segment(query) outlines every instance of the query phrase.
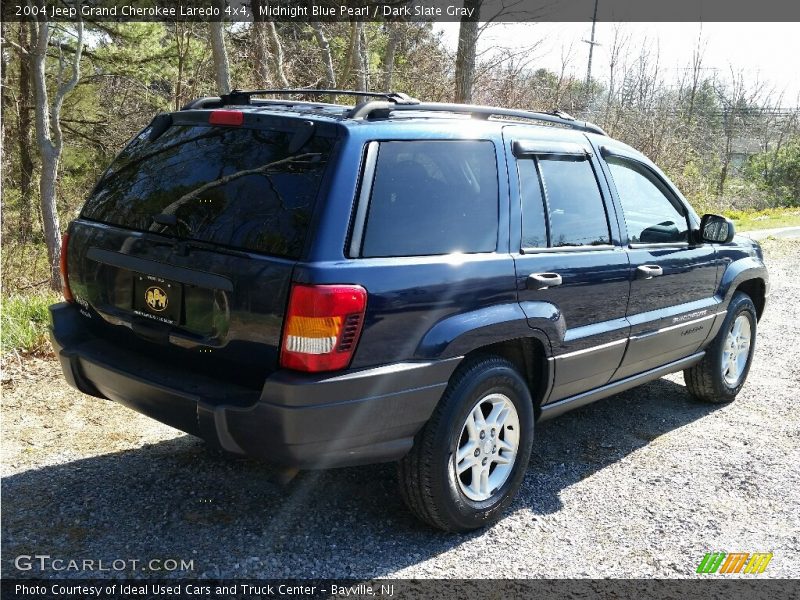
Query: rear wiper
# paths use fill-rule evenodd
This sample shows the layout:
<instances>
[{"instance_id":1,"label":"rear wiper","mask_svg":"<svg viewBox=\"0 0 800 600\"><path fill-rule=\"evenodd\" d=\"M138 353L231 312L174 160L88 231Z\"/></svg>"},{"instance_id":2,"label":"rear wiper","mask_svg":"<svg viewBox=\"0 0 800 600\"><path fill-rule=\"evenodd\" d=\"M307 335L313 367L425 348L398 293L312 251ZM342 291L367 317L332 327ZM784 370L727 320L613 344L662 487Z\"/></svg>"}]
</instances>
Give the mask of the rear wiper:
<instances>
[{"instance_id":1,"label":"rear wiper","mask_svg":"<svg viewBox=\"0 0 800 600\"><path fill-rule=\"evenodd\" d=\"M160 213L162 214L157 214L152 217L154 223L166 226L175 226L177 223L177 217L175 214L165 213Z\"/></svg>"}]
</instances>

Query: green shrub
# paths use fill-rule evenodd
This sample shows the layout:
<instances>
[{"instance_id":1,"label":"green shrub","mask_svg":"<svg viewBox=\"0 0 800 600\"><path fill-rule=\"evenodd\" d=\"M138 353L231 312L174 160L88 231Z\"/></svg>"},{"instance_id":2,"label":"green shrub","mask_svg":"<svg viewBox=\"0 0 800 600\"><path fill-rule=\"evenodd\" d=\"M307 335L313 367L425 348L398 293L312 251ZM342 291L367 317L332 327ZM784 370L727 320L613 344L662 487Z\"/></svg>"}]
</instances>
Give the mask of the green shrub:
<instances>
[{"instance_id":1,"label":"green shrub","mask_svg":"<svg viewBox=\"0 0 800 600\"><path fill-rule=\"evenodd\" d=\"M4 354L14 350L21 353L29 353L44 352L49 349L47 331L49 320L48 306L60 299L53 293L33 293L31 294L14 294L0 297L0 345Z\"/></svg>"}]
</instances>

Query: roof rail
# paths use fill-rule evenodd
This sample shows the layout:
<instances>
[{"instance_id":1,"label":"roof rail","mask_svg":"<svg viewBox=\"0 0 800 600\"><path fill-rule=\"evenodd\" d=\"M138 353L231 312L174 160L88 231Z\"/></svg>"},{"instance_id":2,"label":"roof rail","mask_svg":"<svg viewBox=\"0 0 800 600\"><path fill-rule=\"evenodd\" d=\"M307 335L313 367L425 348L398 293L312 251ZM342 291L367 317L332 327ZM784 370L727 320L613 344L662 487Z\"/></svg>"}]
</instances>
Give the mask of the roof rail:
<instances>
[{"instance_id":1,"label":"roof rail","mask_svg":"<svg viewBox=\"0 0 800 600\"><path fill-rule=\"evenodd\" d=\"M217 108L222 106L222 101L220 97L202 97L191 101L186 104L180 109L181 111L197 109L210 108L214 107Z\"/></svg>"},{"instance_id":2,"label":"roof rail","mask_svg":"<svg viewBox=\"0 0 800 600\"><path fill-rule=\"evenodd\" d=\"M468 114L474 118L486 120L493 116L509 117L527 120L531 120L558 125L573 129L607 136L606 132L598 126L588 122L576 120L566 113L559 111L554 111L550 113L477 105L449 103L422 102L414 104L403 104L381 101L371 101L357 104L348 115L352 119L387 118L393 112L401 111L444 112Z\"/></svg>"},{"instance_id":3,"label":"roof rail","mask_svg":"<svg viewBox=\"0 0 800 600\"><path fill-rule=\"evenodd\" d=\"M419 104L419 101L401 92L372 92L349 90L329 89L297 88L295 89L274 89L240 90L236 89L220 97L223 105L245 105L250 104L250 98L255 95L305 95L334 96L338 95L373 98L379 98L398 105L413 104Z\"/></svg>"},{"instance_id":4,"label":"roof rail","mask_svg":"<svg viewBox=\"0 0 800 600\"><path fill-rule=\"evenodd\" d=\"M228 105L251 105L251 97L257 95L343 95L364 98L380 98L358 103L346 113L347 117L353 119L388 118L393 111L445 112L467 114L475 118L486 120L493 116L508 117L557 125L573 129L607 136L606 132L597 125L584 121L579 121L564 111L540 112L479 105L430 102L422 102L401 92L373 92L331 89L295 88L287 89L234 90L218 97L203 97L187 103L181 110L216 108ZM257 103L292 105L310 103L303 101L258 100ZM348 107L339 105L329 105L344 108Z\"/></svg>"}]
</instances>

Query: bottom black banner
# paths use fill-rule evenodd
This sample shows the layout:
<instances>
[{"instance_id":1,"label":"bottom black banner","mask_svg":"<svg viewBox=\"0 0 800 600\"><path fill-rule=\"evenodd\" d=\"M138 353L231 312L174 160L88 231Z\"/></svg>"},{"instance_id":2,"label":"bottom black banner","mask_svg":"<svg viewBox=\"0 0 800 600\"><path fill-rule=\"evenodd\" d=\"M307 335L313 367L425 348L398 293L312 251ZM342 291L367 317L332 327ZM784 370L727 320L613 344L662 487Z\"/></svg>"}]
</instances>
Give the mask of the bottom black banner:
<instances>
[{"instance_id":1,"label":"bottom black banner","mask_svg":"<svg viewBox=\"0 0 800 600\"><path fill-rule=\"evenodd\" d=\"M419 580L381 579L368 581L348 580L161 580L157 581L94 579L3 579L2 584L2 600L77 599L122 600L189 599L196 600L281 599L304 600L327 598L389 598L402 600L420 598L483 598L487 600L515 598L535 598L539 600L603 598L618 600L653 599L676 600L680 599L777 600L800 598L798 580L752 579L713 579L658 580L616 580L612 579L540 580Z\"/></svg>"}]
</instances>

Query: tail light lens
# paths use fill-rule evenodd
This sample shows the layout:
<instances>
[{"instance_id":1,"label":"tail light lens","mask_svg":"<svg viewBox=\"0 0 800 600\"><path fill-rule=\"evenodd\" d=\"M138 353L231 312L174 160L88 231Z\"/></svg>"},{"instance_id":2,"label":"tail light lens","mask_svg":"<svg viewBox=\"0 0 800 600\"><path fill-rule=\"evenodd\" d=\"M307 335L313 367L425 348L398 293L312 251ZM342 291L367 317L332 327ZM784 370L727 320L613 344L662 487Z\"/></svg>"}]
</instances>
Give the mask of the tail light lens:
<instances>
[{"instance_id":1,"label":"tail light lens","mask_svg":"<svg viewBox=\"0 0 800 600\"><path fill-rule=\"evenodd\" d=\"M309 372L331 371L346 368L350 363L362 329L366 304L367 293L363 287L351 285L306 285L294 284L291 290L281 349L280 364L285 368Z\"/></svg>"},{"instance_id":2,"label":"tail light lens","mask_svg":"<svg viewBox=\"0 0 800 600\"><path fill-rule=\"evenodd\" d=\"M224 110L215 110L210 113L209 120L209 124L213 125L228 126L242 126L244 119L244 113L240 111Z\"/></svg>"},{"instance_id":3,"label":"tail light lens","mask_svg":"<svg viewBox=\"0 0 800 600\"><path fill-rule=\"evenodd\" d=\"M69 234L64 234L61 241L60 260L60 271L62 282L62 290L65 300L69 302L75 302L69 285L68 272L68 250Z\"/></svg>"}]
</instances>

